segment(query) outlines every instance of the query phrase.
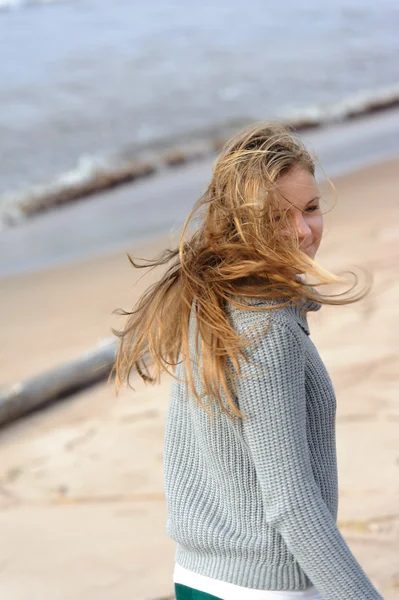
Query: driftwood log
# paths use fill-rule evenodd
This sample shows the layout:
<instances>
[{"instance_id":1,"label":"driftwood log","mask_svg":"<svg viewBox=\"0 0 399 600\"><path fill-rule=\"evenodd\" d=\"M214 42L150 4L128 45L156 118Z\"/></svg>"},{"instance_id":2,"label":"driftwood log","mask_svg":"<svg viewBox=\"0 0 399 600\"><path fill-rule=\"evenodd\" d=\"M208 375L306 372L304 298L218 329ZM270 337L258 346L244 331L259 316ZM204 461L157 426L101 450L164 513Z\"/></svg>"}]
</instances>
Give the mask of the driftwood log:
<instances>
[{"instance_id":1,"label":"driftwood log","mask_svg":"<svg viewBox=\"0 0 399 600\"><path fill-rule=\"evenodd\" d=\"M117 346L117 342L112 338L103 342L100 346L76 359L32 378L6 386L0 388L0 427L5 425L36 410L56 401L60 400L73 393L107 378L113 367Z\"/></svg>"}]
</instances>

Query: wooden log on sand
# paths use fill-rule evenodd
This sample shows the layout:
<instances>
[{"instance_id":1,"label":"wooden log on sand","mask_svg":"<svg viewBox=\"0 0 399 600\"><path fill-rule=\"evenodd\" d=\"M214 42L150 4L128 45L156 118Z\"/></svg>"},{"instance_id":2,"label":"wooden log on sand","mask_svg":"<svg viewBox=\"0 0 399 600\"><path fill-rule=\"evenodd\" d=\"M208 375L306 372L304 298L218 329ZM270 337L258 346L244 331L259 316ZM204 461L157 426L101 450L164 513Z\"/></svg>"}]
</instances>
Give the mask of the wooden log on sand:
<instances>
[{"instance_id":1,"label":"wooden log on sand","mask_svg":"<svg viewBox=\"0 0 399 600\"><path fill-rule=\"evenodd\" d=\"M72 361L27 380L0 388L0 427L5 425L34 411L91 385L107 378L111 371L114 363L117 346L117 341L113 338L105 341L97 348Z\"/></svg>"}]
</instances>

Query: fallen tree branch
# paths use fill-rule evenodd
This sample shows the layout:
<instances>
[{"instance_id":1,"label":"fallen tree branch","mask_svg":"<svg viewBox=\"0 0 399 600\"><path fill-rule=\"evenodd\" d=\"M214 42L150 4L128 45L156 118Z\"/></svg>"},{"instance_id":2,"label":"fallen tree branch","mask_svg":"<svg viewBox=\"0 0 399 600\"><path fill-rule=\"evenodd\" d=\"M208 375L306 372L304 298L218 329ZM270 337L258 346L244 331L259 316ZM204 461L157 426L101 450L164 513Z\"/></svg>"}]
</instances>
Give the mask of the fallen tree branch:
<instances>
[{"instance_id":1,"label":"fallen tree branch","mask_svg":"<svg viewBox=\"0 0 399 600\"><path fill-rule=\"evenodd\" d=\"M117 344L116 339L112 338L105 341L97 348L72 361L27 380L6 386L0 388L0 427L9 423L51 403L62 399L71 394L103 380L109 376L114 363Z\"/></svg>"}]
</instances>

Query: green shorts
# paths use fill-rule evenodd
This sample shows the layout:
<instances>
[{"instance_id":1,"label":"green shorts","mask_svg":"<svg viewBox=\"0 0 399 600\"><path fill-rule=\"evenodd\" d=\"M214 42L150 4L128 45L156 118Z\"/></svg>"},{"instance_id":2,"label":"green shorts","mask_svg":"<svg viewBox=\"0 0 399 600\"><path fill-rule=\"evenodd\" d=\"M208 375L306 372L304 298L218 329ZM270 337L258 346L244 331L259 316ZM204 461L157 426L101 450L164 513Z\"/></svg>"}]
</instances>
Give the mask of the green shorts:
<instances>
[{"instance_id":1,"label":"green shorts","mask_svg":"<svg viewBox=\"0 0 399 600\"><path fill-rule=\"evenodd\" d=\"M175 582L175 592L176 600L223 600L218 597L195 589Z\"/></svg>"}]
</instances>

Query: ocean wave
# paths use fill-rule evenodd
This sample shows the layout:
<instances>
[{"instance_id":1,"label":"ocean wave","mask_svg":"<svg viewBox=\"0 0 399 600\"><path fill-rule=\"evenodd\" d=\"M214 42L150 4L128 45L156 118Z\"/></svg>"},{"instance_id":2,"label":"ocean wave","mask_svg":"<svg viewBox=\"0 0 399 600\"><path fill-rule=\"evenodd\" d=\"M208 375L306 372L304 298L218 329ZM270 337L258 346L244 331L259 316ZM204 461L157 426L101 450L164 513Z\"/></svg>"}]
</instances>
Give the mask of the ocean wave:
<instances>
[{"instance_id":1,"label":"ocean wave","mask_svg":"<svg viewBox=\"0 0 399 600\"><path fill-rule=\"evenodd\" d=\"M6 192L0 196L0 226L7 227L39 213L60 205L78 200L106 189L152 175L162 169L179 165L210 155L220 150L227 139L243 126L249 124L247 120L235 120L208 131L194 132L179 138L159 141L149 146L138 147L132 150L124 150L111 157L87 156L81 157L75 168L48 181L17 192ZM340 123L382 111L399 107L399 84L376 91L360 93L333 104L311 106L306 109L274 116L273 120L278 120L298 132L314 128L318 128L335 123Z\"/></svg>"},{"instance_id":2,"label":"ocean wave","mask_svg":"<svg viewBox=\"0 0 399 600\"><path fill-rule=\"evenodd\" d=\"M397 107L399 106L399 83L376 91L360 92L345 98L341 101L330 104L318 105L311 106L304 110L296 111L284 115L285 119L294 121L300 119L322 125L327 124L341 122L355 118L372 114L379 111Z\"/></svg>"}]
</instances>

